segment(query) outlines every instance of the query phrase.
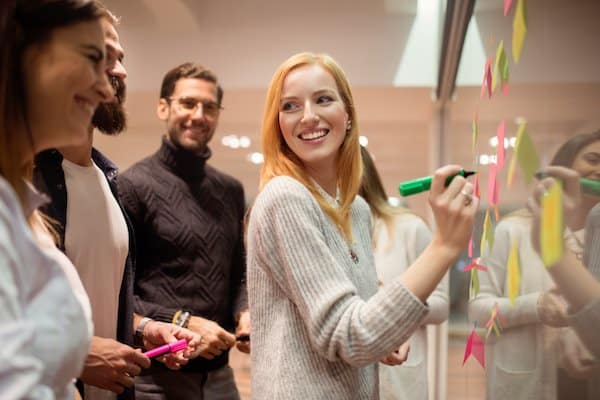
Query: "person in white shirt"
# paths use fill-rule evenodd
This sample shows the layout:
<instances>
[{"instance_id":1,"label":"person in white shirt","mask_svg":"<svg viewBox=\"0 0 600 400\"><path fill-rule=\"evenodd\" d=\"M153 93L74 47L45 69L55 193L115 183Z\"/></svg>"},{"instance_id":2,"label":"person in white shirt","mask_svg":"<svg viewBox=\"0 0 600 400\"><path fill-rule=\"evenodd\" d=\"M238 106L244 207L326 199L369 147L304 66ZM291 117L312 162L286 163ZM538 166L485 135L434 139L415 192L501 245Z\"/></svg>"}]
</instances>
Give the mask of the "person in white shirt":
<instances>
[{"instance_id":1,"label":"person in white shirt","mask_svg":"<svg viewBox=\"0 0 600 400\"><path fill-rule=\"evenodd\" d=\"M43 200L32 191L30 182L34 153L56 146L83 144L94 110L100 102L112 100L112 91L104 71L105 53L99 10L95 4L87 0L51 1L40 0L24 2L7 1L0 5L0 164L0 306L0 399L72 399L74 394L73 380L81 371L92 332L89 302L72 264L54 249L49 229L36 209Z\"/></svg>"},{"instance_id":2,"label":"person in white shirt","mask_svg":"<svg viewBox=\"0 0 600 400\"><path fill-rule=\"evenodd\" d=\"M423 220L405 208L391 206L372 157L367 149L361 146L361 152L363 163L363 176L359 193L367 202L373 216L373 249L377 274L380 285L386 285L402 274L429 244L432 238L432 233ZM406 360L400 365L387 365L384 359L379 367L379 387L381 400L398 400L403 399L428 400L427 337L427 324L440 324L449 317L448 277L447 273L427 300L429 312L417 330L401 348L402 352L406 351Z\"/></svg>"},{"instance_id":3,"label":"person in white shirt","mask_svg":"<svg viewBox=\"0 0 600 400\"><path fill-rule=\"evenodd\" d=\"M51 197L52 203L44 207L43 211L59 224L55 227L59 237L59 246L75 266L90 300L95 331L80 380L83 384L82 393L85 400L115 400L118 393L120 400L133 399L134 377L150 366L150 360L134 348L134 331L141 318L134 319L133 300L133 272L134 263L129 247L134 244L132 229L118 199L116 185L117 167L93 146L94 127L103 133L116 135L126 127L126 120L124 107L126 71L122 63L125 54L115 27L119 20L99 2L94 1L103 14L101 22L106 50L106 71L115 94L114 101L102 103L96 109L83 144L64 146L37 154L33 182ZM193 353L194 343L199 343L199 335L173 325L153 321L144 327L144 333L158 335L158 344L164 344L163 338L169 341L175 340L175 335L193 342L185 355L189 356ZM188 359L181 353L167 359L171 367L177 368Z\"/></svg>"}]
</instances>

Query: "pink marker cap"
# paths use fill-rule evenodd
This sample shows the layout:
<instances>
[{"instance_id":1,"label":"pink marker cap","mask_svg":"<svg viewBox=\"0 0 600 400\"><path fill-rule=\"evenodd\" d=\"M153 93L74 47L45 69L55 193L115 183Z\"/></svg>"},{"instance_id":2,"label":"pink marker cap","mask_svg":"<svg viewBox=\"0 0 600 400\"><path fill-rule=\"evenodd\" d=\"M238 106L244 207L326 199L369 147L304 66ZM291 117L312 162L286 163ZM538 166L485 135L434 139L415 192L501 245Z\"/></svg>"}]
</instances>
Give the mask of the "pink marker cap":
<instances>
[{"instance_id":1,"label":"pink marker cap","mask_svg":"<svg viewBox=\"0 0 600 400\"><path fill-rule=\"evenodd\" d=\"M173 343L168 344L155 348L142 354L150 358L162 355L168 353L173 353L185 349L187 346L187 342L184 338Z\"/></svg>"}]
</instances>

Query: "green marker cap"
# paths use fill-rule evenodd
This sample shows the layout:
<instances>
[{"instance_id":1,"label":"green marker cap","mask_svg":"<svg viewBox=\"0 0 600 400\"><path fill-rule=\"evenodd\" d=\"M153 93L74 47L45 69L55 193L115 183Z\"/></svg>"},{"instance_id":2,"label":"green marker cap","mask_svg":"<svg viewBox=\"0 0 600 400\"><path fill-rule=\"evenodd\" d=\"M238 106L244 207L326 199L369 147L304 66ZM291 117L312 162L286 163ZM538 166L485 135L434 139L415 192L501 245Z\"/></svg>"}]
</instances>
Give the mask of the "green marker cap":
<instances>
[{"instance_id":1,"label":"green marker cap","mask_svg":"<svg viewBox=\"0 0 600 400\"><path fill-rule=\"evenodd\" d=\"M582 192L589 195L600 197L600 181L586 178L579 178Z\"/></svg>"}]
</instances>

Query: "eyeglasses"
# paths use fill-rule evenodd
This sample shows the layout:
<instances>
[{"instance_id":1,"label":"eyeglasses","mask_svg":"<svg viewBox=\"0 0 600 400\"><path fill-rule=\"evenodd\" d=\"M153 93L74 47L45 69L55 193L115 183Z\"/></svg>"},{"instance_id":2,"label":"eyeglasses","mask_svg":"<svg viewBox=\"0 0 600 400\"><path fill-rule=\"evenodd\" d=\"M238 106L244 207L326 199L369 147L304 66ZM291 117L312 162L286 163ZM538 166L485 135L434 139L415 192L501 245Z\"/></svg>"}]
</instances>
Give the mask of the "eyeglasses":
<instances>
[{"instance_id":1,"label":"eyeglasses","mask_svg":"<svg viewBox=\"0 0 600 400\"><path fill-rule=\"evenodd\" d=\"M195 114L201 106L203 114L209 117L215 117L219 114L220 110L224 109L221 105L216 102L212 101L202 101L194 98L188 97L170 97L169 100L173 101L176 108L179 113L188 114Z\"/></svg>"}]
</instances>

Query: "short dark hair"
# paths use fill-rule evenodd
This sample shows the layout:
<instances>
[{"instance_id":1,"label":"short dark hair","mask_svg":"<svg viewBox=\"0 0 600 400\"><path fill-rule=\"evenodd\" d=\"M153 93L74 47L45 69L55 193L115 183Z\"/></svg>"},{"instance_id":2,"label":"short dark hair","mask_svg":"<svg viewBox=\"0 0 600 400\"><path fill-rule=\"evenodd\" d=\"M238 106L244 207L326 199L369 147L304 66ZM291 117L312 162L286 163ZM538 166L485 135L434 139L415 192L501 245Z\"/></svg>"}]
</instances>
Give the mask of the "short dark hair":
<instances>
[{"instance_id":1,"label":"short dark hair","mask_svg":"<svg viewBox=\"0 0 600 400\"><path fill-rule=\"evenodd\" d=\"M199 64L188 62L186 62L175 67L166 73L163 79L160 92L160 98L168 100L173 93L174 92L176 83L181 79L198 79L207 81L215 84L217 88L217 104L222 105L223 90L219 83L216 75L209 69Z\"/></svg>"},{"instance_id":2,"label":"short dark hair","mask_svg":"<svg viewBox=\"0 0 600 400\"><path fill-rule=\"evenodd\" d=\"M566 142L558 149L549 165L571 168L577 155L583 148L600 139L600 130L590 133L580 134L573 137Z\"/></svg>"}]
</instances>

